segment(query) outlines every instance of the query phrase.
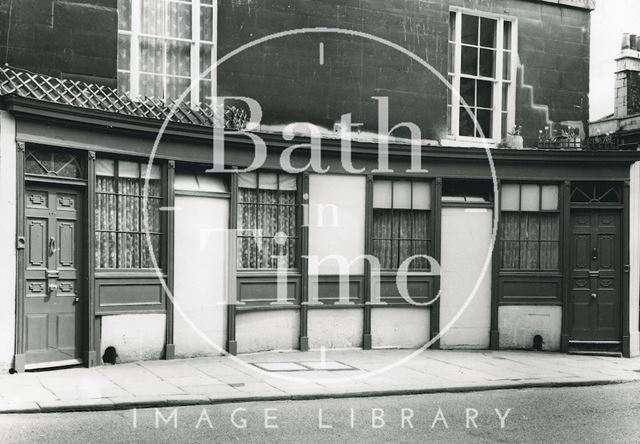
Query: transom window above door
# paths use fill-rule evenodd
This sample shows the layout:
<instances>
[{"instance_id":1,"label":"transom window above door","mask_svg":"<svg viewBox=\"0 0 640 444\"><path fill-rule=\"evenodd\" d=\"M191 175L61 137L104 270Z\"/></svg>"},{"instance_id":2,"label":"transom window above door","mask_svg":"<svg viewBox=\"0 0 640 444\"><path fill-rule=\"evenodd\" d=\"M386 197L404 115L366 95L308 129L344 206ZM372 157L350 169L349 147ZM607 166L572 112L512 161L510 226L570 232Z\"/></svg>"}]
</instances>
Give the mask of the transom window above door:
<instances>
[{"instance_id":1,"label":"transom window above door","mask_svg":"<svg viewBox=\"0 0 640 444\"><path fill-rule=\"evenodd\" d=\"M44 176L64 178L80 179L84 177L83 170L79 155L73 152L62 149L36 146L28 146L26 150L25 159L25 174L30 175Z\"/></svg>"},{"instance_id":2,"label":"transom window above door","mask_svg":"<svg viewBox=\"0 0 640 444\"><path fill-rule=\"evenodd\" d=\"M517 41L515 21L501 16L482 16L454 9L450 14L449 49L449 80L453 88L448 93L448 123L450 136L458 140L497 142L515 127L515 94L514 79L516 75L515 57ZM468 110L464 105L462 99L468 106Z\"/></svg>"},{"instance_id":3,"label":"transom window above door","mask_svg":"<svg viewBox=\"0 0 640 444\"><path fill-rule=\"evenodd\" d=\"M184 101L196 104L203 103L210 104L215 94L215 70L211 67L216 57L216 39L217 5L214 0L118 0L118 88L134 97L144 96L162 99L177 99L192 86L191 91L185 96Z\"/></svg>"}]
</instances>

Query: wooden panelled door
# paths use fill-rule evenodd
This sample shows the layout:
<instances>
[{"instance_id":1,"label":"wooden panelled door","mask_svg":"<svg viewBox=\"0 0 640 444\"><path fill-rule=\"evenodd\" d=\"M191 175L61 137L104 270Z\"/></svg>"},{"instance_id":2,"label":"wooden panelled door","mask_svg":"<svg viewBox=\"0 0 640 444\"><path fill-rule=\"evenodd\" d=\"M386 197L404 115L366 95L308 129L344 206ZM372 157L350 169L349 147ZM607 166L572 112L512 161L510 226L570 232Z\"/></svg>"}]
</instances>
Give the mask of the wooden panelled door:
<instances>
[{"instance_id":1,"label":"wooden panelled door","mask_svg":"<svg viewBox=\"0 0 640 444\"><path fill-rule=\"evenodd\" d=\"M620 325L621 292L620 283L620 217L617 212L604 210L576 210L572 212L571 279L569 316L569 339L572 347L579 348L581 344L586 346L590 343L603 346L597 348L619 348L621 336Z\"/></svg>"},{"instance_id":2,"label":"wooden panelled door","mask_svg":"<svg viewBox=\"0 0 640 444\"><path fill-rule=\"evenodd\" d=\"M25 281L23 337L26 365L30 367L74 364L81 356L81 303L82 299L81 260L81 203L81 193L72 189L43 188L27 186L25 190Z\"/></svg>"}]
</instances>

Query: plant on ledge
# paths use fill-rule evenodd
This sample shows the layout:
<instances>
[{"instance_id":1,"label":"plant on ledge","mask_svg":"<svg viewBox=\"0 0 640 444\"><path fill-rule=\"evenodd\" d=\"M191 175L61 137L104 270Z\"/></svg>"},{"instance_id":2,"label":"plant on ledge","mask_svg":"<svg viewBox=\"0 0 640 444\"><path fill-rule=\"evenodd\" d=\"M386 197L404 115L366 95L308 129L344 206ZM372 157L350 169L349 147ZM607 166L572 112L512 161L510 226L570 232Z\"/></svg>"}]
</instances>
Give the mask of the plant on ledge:
<instances>
[{"instance_id":1,"label":"plant on ledge","mask_svg":"<svg viewBox=\"0 0 640 444\"><path fill-rule=\"evenodd\" d=\"M515 125L513 129L507 132L507 136L498 144L498 148L523 149L523 138L521 134L522 132L522 125Z\"/></svg>"},{"instance_id":2,"label":"plant on ledge","mask_svg":"<svg viewBox=\"0 0 640 444\"><path fill-rule=\"evenodd\" d=\"M549 149L562 149L566 148L579 149L582 147L581 140L578 129L571 126L563 127L553 131L553 135L549 130L549 126L545 126L544 130L539 130L539 135L538 148Z\"/></svg>"}]
</instances>

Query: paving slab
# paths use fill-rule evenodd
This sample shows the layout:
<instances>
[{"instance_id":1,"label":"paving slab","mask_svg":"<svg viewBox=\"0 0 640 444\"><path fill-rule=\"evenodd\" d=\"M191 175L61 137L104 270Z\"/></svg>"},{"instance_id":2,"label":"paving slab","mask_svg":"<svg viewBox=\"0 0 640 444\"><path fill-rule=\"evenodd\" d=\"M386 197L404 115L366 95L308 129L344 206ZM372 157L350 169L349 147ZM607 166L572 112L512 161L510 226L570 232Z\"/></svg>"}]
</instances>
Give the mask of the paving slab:
<instances>
[{"instance_id":1,"label":"paving slab","mask_svg":"<svg viewBox=\"0 0 640 444\"><path fill-rule=\"evenodd\" d=\"M82 368L24 373L0 376L0 412L41 412L183 405L278 399L298 399L464 391L553 386L589 385L640 381L640 358L628 359L520 351L458 351L430 350L386 372L368 376L370 371L378 371L408 356L409 350L332 350L324 352L326 360L321 361L319 352L260 353L240 356L246 365L224 357L183 359L109 365L88 369ZM252 363L262 365L272 371L254 369Z\"/></svg>"}]
</instances>

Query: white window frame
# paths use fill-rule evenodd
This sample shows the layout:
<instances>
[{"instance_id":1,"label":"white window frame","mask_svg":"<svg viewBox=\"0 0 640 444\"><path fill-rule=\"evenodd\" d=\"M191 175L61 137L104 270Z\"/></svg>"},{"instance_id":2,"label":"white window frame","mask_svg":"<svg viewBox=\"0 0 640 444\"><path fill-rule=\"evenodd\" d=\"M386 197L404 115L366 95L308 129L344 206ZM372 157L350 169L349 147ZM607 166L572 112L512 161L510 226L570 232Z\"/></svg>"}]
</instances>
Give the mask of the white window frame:
<instances>
[{"instance_id":1,"label":"white window frame","mask_svg":"<svg viewBox=\"0 0 640 444\"><path fill-rule=\"evenodd\" d=\"M217 32L218 10L217 0L212 1L212 5L202 4L200 0L155 0L164 2L165 6L164 10L165 14L164 18L165 24L167 17L167 6L169 2L191 5L191 29L192 39L152 35L142 33L142 0L131 0L131 30L118 29L118 35L127 35L130 39L130 70L118 69L118 73L129 73L130 90L129 94L132 99L136 100L140 98L140 37L150 37L167 41L177 41L190 43L190 93L186 97L194 107L200 104L200 49L202 45L211 46L211 98L213 107L217 93ZM213 13L212 28L212 42L200 40L200 6L211 8ZM164 97L167 97L167 84L166 63L163 62L163 71L161 75L163 80ZM170 76L175 77L188 78L185 76ZM167 51L163 51L163 56Z\"/></svg>"},{"instance_id":2,"label":"white window frame","mask_svg":"<svg viewBox=\"0 0 640 444\"><path fill-rule=\"evenodd\" d=\"M448 72L453 89L450 93L452 103L447 105L450 118L447 140L443 141L443 145L450 145L454 142L460 142L470 146L481 146L486 143L497 144L502 138L502 88L504 84L509 84L507 102L507 129L509 130L515 127L516 118L515 114L516 104L516 85L518 50L517 46L518 38L518 23L517 18L505 15L489 13L466 8L451 7L449 12L455 14L454 41L448 40L454 47L454 53L448 55L453 58L453 72ZM496 79L477 76L468 76L461 73L462 53L462 14L497 20L496 35ZM461 98L459 94L462 77L477 78L488 81L493 83L492 133L485 138L459 135L460 112L468 112L460 103ZM504 22L511 22L511 54L510 81L503 80Z\"/></svg>"}]
</instances>

